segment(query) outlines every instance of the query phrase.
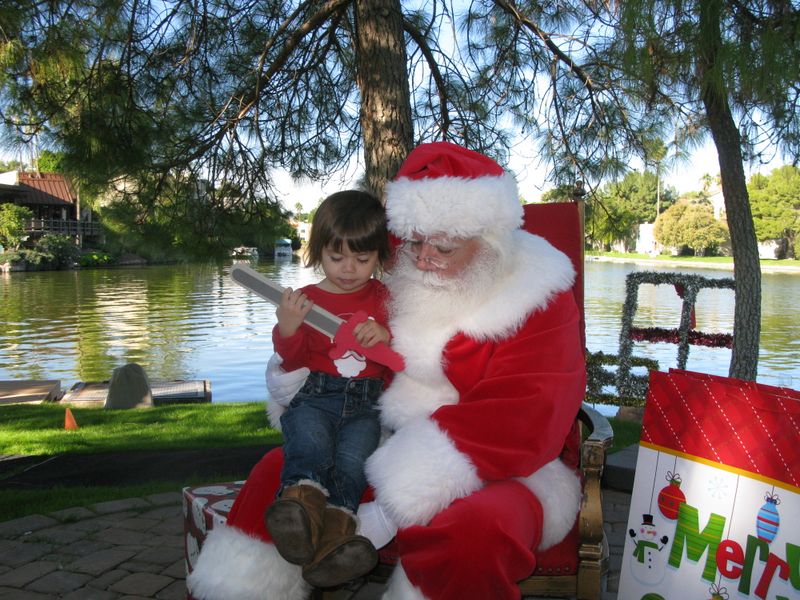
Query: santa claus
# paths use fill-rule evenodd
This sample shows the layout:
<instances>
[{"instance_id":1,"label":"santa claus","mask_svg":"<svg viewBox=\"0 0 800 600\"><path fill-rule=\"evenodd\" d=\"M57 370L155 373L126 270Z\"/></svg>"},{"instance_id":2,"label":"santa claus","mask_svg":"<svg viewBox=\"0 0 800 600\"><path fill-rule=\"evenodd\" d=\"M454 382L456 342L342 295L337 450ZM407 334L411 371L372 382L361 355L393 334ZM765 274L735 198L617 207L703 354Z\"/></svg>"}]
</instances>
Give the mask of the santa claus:
<instances>
[{"instance_id":1,"label":"santa claus","mask_svg":"<svg viewBox=\"0 0 800 600\"><path fill-rule=\"evenodd\" d=\"M558 543L571 530L578 511L581 491L578 475L559 458L574 424L585 390L585 370L578 311L571 289L575 274L570 260L542 238L521 230L523 214L514 178L490 158L444 141L420 145L410 154L385 192L389 228L401 242L392 274L387 278L392 347L403 355L406 365L380 398L381 420L389 435L364 466L375 498L359 510L360 531L379 547L393 537L400 558L387 587L385 598L444 600L520 598L517 583L536 567L536 553ZM223 527L213 529L187 582L192 595L199 600L263 599L290 600L306 598L310 592L299 567L283 560L271 542L263 517L279 483L280 451L272 451L254 468ZM272 380L274 390L286 380Z\"/></svg>"}]
</instances>

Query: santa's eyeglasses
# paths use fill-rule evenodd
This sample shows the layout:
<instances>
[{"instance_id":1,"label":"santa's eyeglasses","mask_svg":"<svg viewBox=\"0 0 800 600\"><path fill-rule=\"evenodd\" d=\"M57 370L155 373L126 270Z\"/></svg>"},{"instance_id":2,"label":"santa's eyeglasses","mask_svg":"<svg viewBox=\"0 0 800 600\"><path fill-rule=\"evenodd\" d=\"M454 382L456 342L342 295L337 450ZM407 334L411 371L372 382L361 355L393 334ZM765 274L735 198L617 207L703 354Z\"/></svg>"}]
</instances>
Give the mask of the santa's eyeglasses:
<instances>
[{"instance_id":1,"label":"santa's eyeglasses","mask_svg":"<svg viewBox=\"0 0 800 600\"><path fill-rule=\"evenodd\" d=\"M463 246L464 240L459 238L452 238L441 236L424 237L415 235L412 239L404 239L398 250L416 262L423 262L438 270L446 270L450 265L449 259L456 255Z\"/></svg>"}]
</instances>

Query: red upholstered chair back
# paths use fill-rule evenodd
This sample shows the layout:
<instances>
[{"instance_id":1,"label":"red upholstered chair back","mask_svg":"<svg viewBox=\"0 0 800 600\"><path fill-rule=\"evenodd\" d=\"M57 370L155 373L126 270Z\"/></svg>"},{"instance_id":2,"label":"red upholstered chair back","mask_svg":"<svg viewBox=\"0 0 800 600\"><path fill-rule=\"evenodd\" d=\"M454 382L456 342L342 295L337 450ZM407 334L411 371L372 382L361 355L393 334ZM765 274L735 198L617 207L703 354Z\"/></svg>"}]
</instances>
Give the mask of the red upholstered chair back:
<instances>
[{"instance_id":1,"label":"red upholstered chair back","mask_svg":"<svg viewBox=\"0 0 800 600\"><path fill-rule=\"evenodd\" d=\"M573 291L581 316L581 340L585 348L584 289L584 238L583 217L581 206L578 202L559 202L552 203L528 204L524 206L524 221L523 228L528 231L544 238L570 258L576 271L576 278Z\"/></svg>"},{"instance_id":2,"label":"red upholstered chair back","mask_svg":"<svg viewBox=\"0 0 800 600\"><path fill-rule=\"evenodd\" d=\"M582 348L585 348L585 334L583 268L584 253L583 218L581 206L578 202L559 202L552 203L528 204L524 206L524 229L545 239L568 256L572 262L576 273L573 292L580 314L580 331ZM577 420L568 438L560 458L568 465L577 468L580 463L581 430Z\"/></svg>"}]
</instances>

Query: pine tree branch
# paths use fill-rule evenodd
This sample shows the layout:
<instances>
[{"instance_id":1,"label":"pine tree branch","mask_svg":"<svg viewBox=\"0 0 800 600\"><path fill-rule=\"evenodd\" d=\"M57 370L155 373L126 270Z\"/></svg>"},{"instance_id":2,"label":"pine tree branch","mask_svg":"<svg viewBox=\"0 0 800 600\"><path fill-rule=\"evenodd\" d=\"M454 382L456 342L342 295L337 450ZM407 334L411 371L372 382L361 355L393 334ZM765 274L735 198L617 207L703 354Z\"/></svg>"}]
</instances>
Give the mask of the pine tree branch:
<instances>
[{"instance_id":1,"label":"pine tree branch","mask_svg":"<svg viewBox=\"0 0 800 600\"><path fill-rule=\"evenodd\" d=\"M445 81L433 54L423 34L407 20L404 20L404 29L411 37L417 45L425 58L431 71L431 74L436 84L438 95L440 100L441 118L441 129L446 140L451 122L449 116Z\"/></svg>"},{"instance_id":2,"label":"pine tree branch","mask_svg":"<svg viewBox=\"0 0 800 600\"><path fill-rule=\"evenodd\" d=\"M522 14L513 3L506 0L495 0L495 4L500 7L513 16L516 21L532 32L539 38L558 61L566 65L570 71L576 75L591 94L595 90L594 85L589 74L576 63L553 42L552 38L534 22Z\"/></svg>"}]
</instances>

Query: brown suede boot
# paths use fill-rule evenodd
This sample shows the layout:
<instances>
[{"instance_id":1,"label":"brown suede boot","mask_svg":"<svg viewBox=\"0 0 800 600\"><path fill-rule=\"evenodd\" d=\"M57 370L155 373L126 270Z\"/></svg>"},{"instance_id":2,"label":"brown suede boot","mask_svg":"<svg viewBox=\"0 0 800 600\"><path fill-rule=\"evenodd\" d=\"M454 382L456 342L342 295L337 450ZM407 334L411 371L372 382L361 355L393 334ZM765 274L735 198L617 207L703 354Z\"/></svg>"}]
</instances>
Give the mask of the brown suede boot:
<instances>
[{"instance_id":1,"label":"brown suede boot","mask_svg":"<svg viewBox=\"0 0 800 600\"><path fill-rule=\"evenodd\" d=\"M293 564L304 565L312 560L318 547L323 526L323 515L327 501L325 494L316 486L305 484L298 484L286 488L267 510L265 516L266 525L278 551L284 559Z\"/></svg>"},{"instance_id":2,"label":"brown suede boot","mask_svg":"<svg viewBox=\"0 0 800 600\"><path fill-rule=\"evenodd\" d=\"M318 549L313 561L303 567L302 575L305 580L316 587L334 587L361 576L373 569L378 561L378 553L370 541L363 536L355 535L356 525L355 519L348 511L338 508L326 507L324 514L324 526Z\"/></svg>"}]
</instances>

